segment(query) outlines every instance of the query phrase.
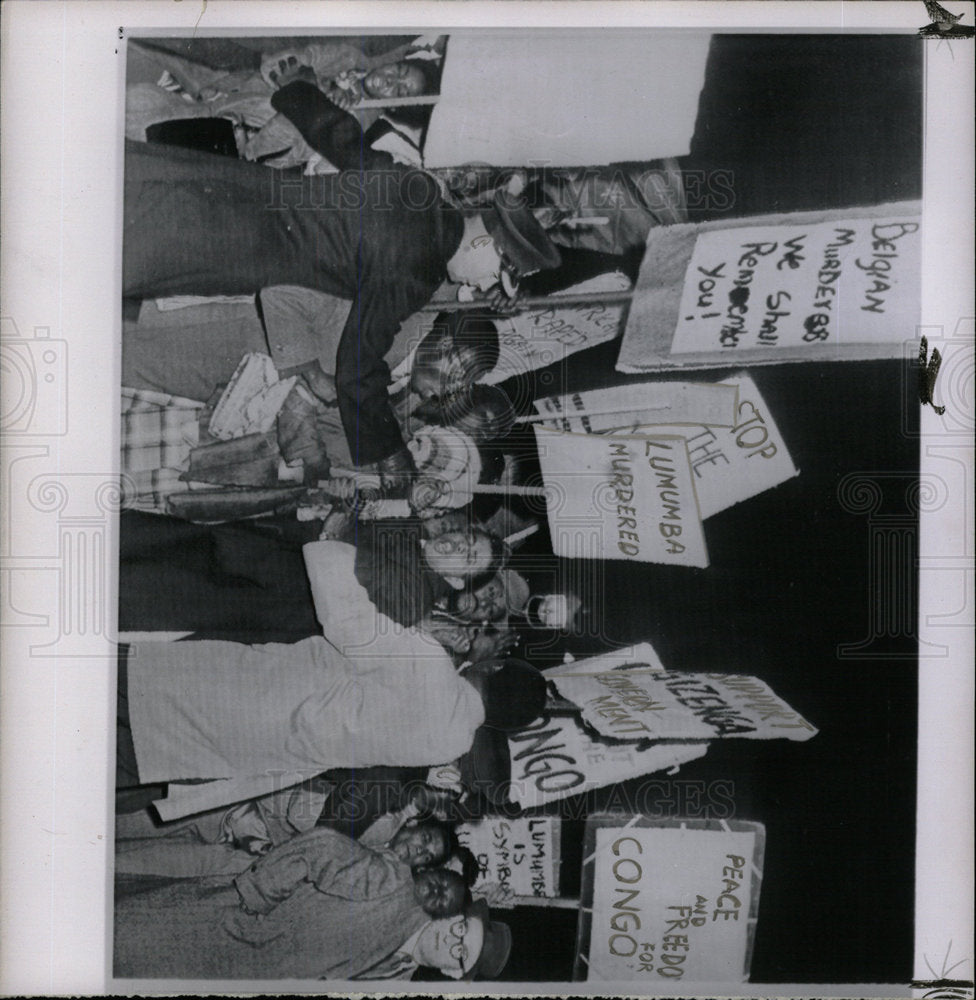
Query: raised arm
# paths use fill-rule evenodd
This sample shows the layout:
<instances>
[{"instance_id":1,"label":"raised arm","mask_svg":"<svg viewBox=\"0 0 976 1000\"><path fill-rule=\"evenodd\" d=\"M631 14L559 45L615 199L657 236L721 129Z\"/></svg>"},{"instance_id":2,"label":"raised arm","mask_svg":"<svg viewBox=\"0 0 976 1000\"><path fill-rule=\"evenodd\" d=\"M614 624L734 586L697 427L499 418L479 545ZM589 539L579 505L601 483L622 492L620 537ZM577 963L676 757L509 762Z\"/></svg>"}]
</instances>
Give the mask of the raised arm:
<instances>
[{"instance_id":1,"label":"raised arm","mask_svg":"<svg viewBox=\"0 0 976 1000\"><path fill-rule=\"evenodd\" d=\"M292 122L310 146L340 170L378 170L394 168L395 164L391 154L373 150L365 144L362 127L355 117L341 109L313 84L301 80L288 84L271 97L272 106Z\"/></svg>"}]
</instances>

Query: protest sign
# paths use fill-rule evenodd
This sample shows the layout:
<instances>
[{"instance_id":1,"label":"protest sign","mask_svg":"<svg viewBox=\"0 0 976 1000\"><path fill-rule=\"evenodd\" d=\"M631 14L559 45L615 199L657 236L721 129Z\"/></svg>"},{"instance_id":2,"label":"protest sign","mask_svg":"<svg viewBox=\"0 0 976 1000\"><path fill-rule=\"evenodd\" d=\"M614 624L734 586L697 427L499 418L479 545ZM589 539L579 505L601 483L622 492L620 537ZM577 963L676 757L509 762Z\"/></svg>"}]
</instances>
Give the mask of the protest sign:
<instances>
[{"instance_id":1,"label":"protest sign","mask_svg":"<svg viewBox=\"0 0 976 1000\"><path fill-rule=\"evenodd\" d=\"M904 342L915 338L919 315L921 227L919 202L906 202L877 206L759 216L720 223L674 226L650 232L616 367L625 372L808 360L834 360L901 357Z\"/></svg>"},{"instance_id":2,"label":"protest sign","mask_svg":"<svg viewBox=\"0 0 976 1000\"><path fill-rule=\"evenodd\" d=\"M731 428L702 426L686 438L702 518L706 518L782 483L799 474L769 410L754 383L746 374L740 373L726 382L739 390L735 424Z\"/></svg>"},{"instance_id":3,"label":"protest sign","mask_svg":"<svg viewBox=\"0 0 976 1000\"><path fill-rule=\"evenodd\" d=\"M569 434L535 427L539 458L547 495L547 511L554 554L570 558L597 558L705 567L708 560L686 444L680 436L635 437Z\"/></svg>"},{"instance_id":4,"label":"protest sign","mask_svg":"<svg viewBox=\"0 0 976 1000\"><path fill-rule=\"evenodd\" d=\"M638 750L636 744L606 744L589 735L575 716L560 716L539 721L508 736L511 759L511 779L510 800L525 810L622 781L664 770L669 771L687 762L704 756L708 747L706 742L662 744Z\"/></svg>"},{"instance_id":5,"label":"protest sign","mask_svg":"<svg viewBox=\"0 0 976 1000\"><path fill-rule=\"evenodd\" d=\"M452 31L436 102L424 142L424 163L428 169L474 163L521 167L534 163L573 167L594 162L594 150L599 150L598 163L616 163L685 155L690 149L709 50L710 34L697 31L678 32L656 39L633 32L591 32L530 35L496 27L489 32Z\"/></svg>"},{"instance_id":6,"label":"protest sign","mask_svg":"<svg viewBox=\"0 0 976 1000\"><path fill-rule=\"evenodd\" d=\"M470 849L479 862L479 874L473 890L496 883L517 896L553 897L558 894L560 855L560 821L558 817L487 817L480 820L462 823L456 828L459 842Z\"/></svg>"},{"instance_id":7,"label":"protest sign","mask_svg":"<svg viewBox=\"0 0 976 1000\"><path fill-rule=\"evenodd\" d=\"M558 296L554 296L552 307L530 309L509 317L494 315L490 317L498 330L499 356L496 366L479 380L486 384L497 384L509 378L560 362L575 352L612 340L620 334L622 306L596 302L583 306L558 306ZM423 309L409 317L402 323L394 345L387 357L395 357L396 361L391 370L391 387L402 388L408 379L416 347L433 328L438 313ZM444 306L449 308L453 302L445 301Z\"/></svg>"},{"instance_id":8,"label":"protest sign","mask_svg":"<svg viewBox=\"0 0 976 1000\"><path fill-rule=\"evenodd\" d=\"M700 511L703 519L759 494L798 475L785 443L766 404L751 378L743 372L726 380L727 385L737 387L739 393L734 424L730 428L703 424L696 427L681 427L649 425L632 428L634 433L652 435L659 433L679 433L686 439Z\"/></svg>"},{"instance_id":9,"label":"protest sign","mask_svg":"<svg viewBox=\"0 0 976 1000\"><path fill-rule=\"evenodd\" d=\"M878 219L854 219L810 225L761 226L705 233L698 237L686 275L671 353L678 354L719 349L733 354L736 349L794 347L830 341L901 342L913 334L911 326L918 314L920 282L920 225L918 217L901 214Z\"/></svg>"},{"instance_id":10,"label":"protest sign","mask_svg":"<svg viewBox=\"0 0 976 1000\"><path fill-rule=\"evenodd\" d=\"M562 307L557 306L558 297L554 297L554 305L549 308L528 310L508 318L492 317L498 330L499 348L499 359L494 369L480 380L488 384L496 384L517 375L560 362L573 353L613 339L620 333L621 305L594 303L586 306Z\"/></svg>"},{"instance_id":11,"label":"protest sign","mask_svg":"<svg viewBox=\"0 0 976 1000\"><path fill-rule=\"evenodd\" d=\"M581 433L604 433L614 431L651 437L662 434L683 436L686 441L702 520L754 496L799 474L775 423L753 380L743 372L718 384L678 382L662 382L600 390L538 400L535 405L540 414L560 414L543 426ZM623 411L627 405L644 406L627 412L602 413L618 403ZM731 421L725 411L730 404L733 410ZM573 418L571 413L590 414Z\"/></svg>"},{"instance_id":12,"label":"protest sign","mask_svg":"<svg viewBox=\"0 0 976 1000\"><path fill-rule=\"evenodd\" d=\"M734 385L668 381L633 384L535 400L535 408L541 414L552 414L554 419L541 424L552 429L582 433L617 431L629 433L645 425L672 425L731 427L736 421L737 391ZM674 430L658 428L656 433L675 434Z\"/></svg>"},{"instance_id":13,"label":"protest sign","mask_svg":"<svg viewBox=\"0 0 976 1000\"><path fill-rule=\"evenodd\" d=\"M625 740L734 737L753 739L787 738L796 741L807 741L818 731L758 678L749 675L665 671L652 647L646 643L634 647L624 662L618 653L609 658L597 657L557 667L546 674L561 695L580 707L584 719L600 734Z\"/></svg>"},{"instance_id":14,"label":"protest sign","mask_svg":"<svg viewBox=\"0 0 976 1000\"><path fill-rule=\"evenodd\" d=\"M590 816L584 842L583 888L574 978L608 982L639 981L648 991L669 983L741 982L748 978L761 886L765 839L763 824L742 821L662 820L616 814Z\"/></svg>"}]
</instances>

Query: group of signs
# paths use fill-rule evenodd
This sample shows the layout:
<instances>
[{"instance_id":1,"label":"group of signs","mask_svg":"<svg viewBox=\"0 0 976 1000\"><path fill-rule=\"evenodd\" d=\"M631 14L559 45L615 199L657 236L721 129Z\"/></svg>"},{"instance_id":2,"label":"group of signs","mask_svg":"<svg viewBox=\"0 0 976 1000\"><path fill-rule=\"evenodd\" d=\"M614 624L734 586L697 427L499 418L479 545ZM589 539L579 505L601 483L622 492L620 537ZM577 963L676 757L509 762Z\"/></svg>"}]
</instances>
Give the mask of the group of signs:
<instances>
[{"instance_id":1,"label":"group of signs","mask_svg":"<svg viewBox=\"0 0 976 1000\"><path fill-rule=\"evenodd\" d=\"M732 820L658 819L635 813L608 812L588 816L584 836L574 979L607 982L642 982L645 990L668 983L730 983L748 979L762 880L766 829L758 822ZM459 840L471 849L480 864L475 893L509 892L512 898L541 905L559 894L561 819L548 817L490 817L458 827Z\"/></svg>"},{"instance_id":2,"label":"group of signs","mask_svg":"<svg viewBox=\"0 0 976 1000\"><path fill-rule=\"evenodd\" d=\"M702 520L798 475L775 421L751 378L742 372L724 383L659 382L592 391L536 401L538 413L554 417L535 429L540 462L546 487L550 533L556 555L705 567L709 564Z\"/></svg>"},{"instance_id":3,"label":"group of signs","mask_svg":"<svg viewBox=\"0 0 976 1000\"><path fill-rule=\"evenodd\" d=\"M525 810L656 771L671 771L706 754L710 740L725 738L809 740L818 730L780 698L764 681L750 675L668 671L649 642L628 649L566 664L546 672L547 679L576 710L561 714L556 713L508 737L512 764L510 798Z\"/></svg>"},{"instance_id":4,"label":"group of signs","mask_svg":"<svg viewBox=\"0 0 976 1000\"><path fill-rule=\"evenodd\" d=\"M921 241L918 202L803 213L653 229L629 310L617 368L629 372L668 371L734 364L900 356L905 342L915 338ZM743 372L720 384L660 382L621 386L536 401L536 436L546 492L550 531L556 555L707 567L708 558L702 521L799 474L769 409L751 378ZM616 336L622 307L593 305L529 311L507 322L499 378L540 367Z\"/></svg>"},{"instance_id":5,"label":"group of signs","mask_svg":"<svg viewBox=\"0 0 976 1000\"><path fill-rule=\"evenodd\" d=\"M589 816L585 840L575 978L612 982L733 982L747 979L758 906L765 833L761 823L686 819L660 820L632 812ZM650 643L568 664L547 672L556 692L575 709L557 712L510 736L511 800L525 810L655 772L671 772L706 753L712 738L809 740L818 731L758 678L746 675L667 671ZM551 816L487 819L462 830L462 839L478 857L482 873L478 884L497 883L522 898L558 896L560 821Z\"/></svg>"},{"instance_id":6,"label":"group of signs","mask_svg":"<svg viewBox=\"0 0 976 1000\"><path fill-rule=\"evenodd\" d=\"M917 203L736 221L726 226L674 227L651 233L618 364L622 372L657 371L720 364L899 356L917 321L920 235ZM550 532L555 555L707 567L703 520L799 475L768 407L750 376L741 372L721 383L655 382L538 399L535 432L546 491ZM632 812L591 815L586 822L575 978L606 982L642 982L645 990L668 983L724 983L747 980L762 877L765 830L758 822L689 819L659 820ZM510 736L511 800L525 810L655 772L671 772L706 753L712 738L808 740L817 730L755 676L667 671L649 643L562 666L546 676L571 707ZM479 886L496 884L523 898L558 896L560 821L553 817L488 818L462 828L461 835L480 862ZM566 355L615 337L622 314L619 305L531 310L507 322L502 355L526 370L561 361Z\"/></svg>"}]
</instances>

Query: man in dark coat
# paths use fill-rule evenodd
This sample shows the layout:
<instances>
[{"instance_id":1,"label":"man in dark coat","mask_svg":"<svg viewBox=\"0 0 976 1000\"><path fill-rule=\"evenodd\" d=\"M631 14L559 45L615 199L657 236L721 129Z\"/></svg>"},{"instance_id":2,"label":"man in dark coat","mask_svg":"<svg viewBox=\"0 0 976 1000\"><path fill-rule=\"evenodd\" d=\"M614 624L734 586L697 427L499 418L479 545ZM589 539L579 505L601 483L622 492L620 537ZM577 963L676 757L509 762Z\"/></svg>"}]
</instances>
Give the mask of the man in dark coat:
<instances>
[{"instance_id":1,"label":"man in dark coat","mask_svg":"<svg viewBox=\"0 0 976 1000\"><path fill-rule=\"evenodd\" d=\"M341 169L333 176L301 177L191 150L126 142L124 225L123 295L135 299L184 294L211 295L250 294L270 285L296 285L316 289L353 302L338 348L335 370L340 412L354 462L394 473L413 470L386 393L390 373L383 359L402 321L423 306L446 277L487 288L499 280L502 270L515 277L558 264L560 256L524 203L508 204L501 200L481 215L465 216L443 201L433 176L395 164L389 155L363 147L360 124L310 84L299 81L282 88L272 99L276 110L286 115L313 147Z\"/></svg>"}]
</instances>

